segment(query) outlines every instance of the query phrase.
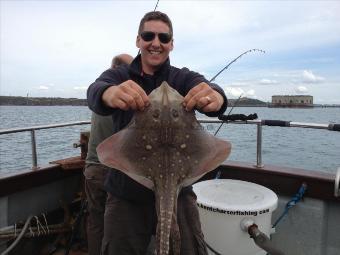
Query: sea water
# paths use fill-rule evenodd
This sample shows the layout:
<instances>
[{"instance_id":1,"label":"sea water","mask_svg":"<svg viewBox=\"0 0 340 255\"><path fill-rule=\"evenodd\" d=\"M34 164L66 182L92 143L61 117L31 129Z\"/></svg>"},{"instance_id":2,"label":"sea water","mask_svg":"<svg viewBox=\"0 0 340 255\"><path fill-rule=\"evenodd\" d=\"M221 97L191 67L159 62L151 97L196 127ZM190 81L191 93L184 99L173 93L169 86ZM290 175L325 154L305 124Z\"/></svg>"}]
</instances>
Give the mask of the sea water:
<instances>
[{"instance_id":1,"label":"sea water","mask_svg":"<svg viewBox=\"0 0 340 255\"><path fill-rule=\"evenodd\" d=\"M317 170L334 173L340 165L340 132L324 130L301 128L273 127L263 126L262 143L262 160L264 164L272 164L282 166L302 168L310 170ZM0 129L25 127L79 121L90 120L91 112L87 107L79 106L0 106ZM80 149L74 149L72 144L79 141L80 132L91 129L89 124L84 126L63 127L36 131L36 139L38 159L38 165L45 165L54 160L80 155ZM246 107L237 107L233 109L232 114L240 113L247 114L257 113L259 119L269 119L313 123L340 123L340 108L310 108L306 109L286 108ZM32 165L31 142L30 132L0 135L0 176L29 169ZM256 125L230 124L224 124L216 136L231 142L233 147L229 160L256 163L256 140L257 134ZM204 129L214 134L220 124L204 124Z\"/></svg>"}]
</instances>

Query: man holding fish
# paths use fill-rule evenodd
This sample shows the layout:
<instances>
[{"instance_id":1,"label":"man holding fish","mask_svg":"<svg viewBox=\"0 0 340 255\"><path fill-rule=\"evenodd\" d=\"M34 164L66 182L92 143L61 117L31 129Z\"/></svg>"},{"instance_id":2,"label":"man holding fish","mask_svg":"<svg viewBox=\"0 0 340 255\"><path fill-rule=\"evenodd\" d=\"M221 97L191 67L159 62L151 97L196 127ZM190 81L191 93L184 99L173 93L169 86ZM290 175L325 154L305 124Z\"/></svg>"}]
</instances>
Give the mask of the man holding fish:
<instances>
[{"instance_id":1,"label":"man holding fish","mask_svg":"<svg viewBox=\"0 0 340 255\"><path fill-rule=\"evenodd\" d=\"M170 65L169 54L173 49L173 31L171 21L167 15L158 11L146 13L140 23L136 42L136 46L140 49L140 53L129 66L120 67L114 70L106 70L88 89L88 99L89 107L95 112L102 115L112 115L113 121L113 133L116 133L126 127L133 117L134 113L146 111L150 106L150 100L148 95L165 81L180 94L184 97L182 104L184 109L188 112L196 109L210 117L221 115L227 109L227 99L222 89L218 86L209 82L201 75L186 68L180 69ZM155 205L155 193L120 171L110 171L105 186L109 194L106 205L102 254L130 254L146 254L152 235L156 234L157 216ZM206 247L201 229L195 195L190 185L182 188L178 196L177 207L177 221L180 233L180 254L207 254ZM163 253L168 255L168 250Z\"/></svg>"}]
</instances>

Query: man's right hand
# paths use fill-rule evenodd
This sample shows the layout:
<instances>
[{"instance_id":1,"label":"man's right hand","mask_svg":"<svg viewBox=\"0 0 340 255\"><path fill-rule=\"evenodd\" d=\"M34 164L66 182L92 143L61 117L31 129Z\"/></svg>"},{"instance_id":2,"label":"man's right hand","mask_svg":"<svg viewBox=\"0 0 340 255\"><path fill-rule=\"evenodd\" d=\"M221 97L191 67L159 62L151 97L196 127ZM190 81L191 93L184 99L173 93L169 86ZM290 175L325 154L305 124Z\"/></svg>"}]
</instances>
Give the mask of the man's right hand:
<instances>
[{"instance_id":1,"label":"man's right hand","mask_svg":"<svg viewBox=\"0 0 340 255\"><path fill-rule=\"evenodd\" d=\"M131 80L128 80L116 86L112 86L105 90L102 96L103 102L108 106L112 108L118 108L124 110L130 110L128 109L136 110L140 110L142 111L150 104L149 99L145 92L138 84Z\"/></svg>"}]
</instances>

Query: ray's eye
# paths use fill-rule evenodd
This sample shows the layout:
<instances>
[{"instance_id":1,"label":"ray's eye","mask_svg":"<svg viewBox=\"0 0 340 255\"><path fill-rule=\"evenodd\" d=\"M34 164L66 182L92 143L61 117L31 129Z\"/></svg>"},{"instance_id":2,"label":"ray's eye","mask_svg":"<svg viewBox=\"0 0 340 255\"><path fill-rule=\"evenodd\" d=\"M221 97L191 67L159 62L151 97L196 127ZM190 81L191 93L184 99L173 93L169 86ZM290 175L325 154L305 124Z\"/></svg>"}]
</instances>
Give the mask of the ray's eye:
<instances>
[{"instance_id":1,"label":"ray's eye","mask_svg":"<svg viewBox=\"0 0 340 255\"><path fill-rule=\"evenodd\" d=\"M160 115L160 110L159 109L155 109L152 114L152 116L156 119L158 119Z\"/></svg>"},{"instance_id":2,"label":"ray's eye","mask_svg":"<svg viewBox=\"0 0 340 255\"><path fill-rule=\"evenodd\" d=\"M173 109L172 110L172 115L174 118L178 118L179 116L179 114L177 110Z\"/></svg>"}]
</instances>

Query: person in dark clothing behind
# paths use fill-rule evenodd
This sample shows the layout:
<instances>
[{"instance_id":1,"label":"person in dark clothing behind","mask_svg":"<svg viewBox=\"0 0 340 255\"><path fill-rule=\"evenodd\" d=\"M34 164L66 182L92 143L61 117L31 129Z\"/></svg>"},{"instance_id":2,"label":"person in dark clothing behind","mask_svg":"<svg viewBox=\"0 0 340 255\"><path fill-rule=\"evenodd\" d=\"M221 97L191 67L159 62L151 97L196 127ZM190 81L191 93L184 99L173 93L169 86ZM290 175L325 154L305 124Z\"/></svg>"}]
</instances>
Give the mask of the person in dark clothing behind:
<instances>
[{"instance_id":1,"label":"person in dark clothing behind","mask_svg":"<svg viewBox=\"0 0 340 255\"><path fill-rule=\"evenodd\" d=\"M87 92L88 103L91 110L103 115L112 115L115 133L124 128L130 121L135 111L143 111L150 103L147 95L164 81L179 92L184 98L183 106L188 111L196 109L210 116L218 116L226 110L227 104L227 99L223 91L218 85L210 83L201 75L186 68L180 69L170 65L169 54L173 49L173 31L171 21L167 15L158 11L146 13L140 22L136 45L141 51L129 66L123 66L113 70L107 70L90 86ZM157 221L154 196L153 192L133 180L119 170L109 172L105 185L108 195L104 219L104 236L102 246L102 254L117 254L124 255L145 254L151 238L155 233ZM207 254L200 223L195 194L191 186L183 188L178 197L178 222L181 238L181 254Z\"/></svg>"},{"instance_id":2,"label":"person in dark clothing behind","mask_svg":"<svg viewBox=\"0 0 340 255\"><path fill-rule=\"evenodd\" d=\"M111 116L102 116L92 112L91 121L91 129L88 147L88 151L85 163L86 163L84 171L85 181L85 190L88 203L87 237L88 245L88 255L98 255L100 254L104 228L104 219L105 205L107 197L107 193L104 187L104 182L109 169L110 168L100 164L96 150L97 145L113 134L113 125ZM127 54L121 54L116 56L112 59L111 66L112 69L124 64L126 65L132 63L133 57Z\"/></svg>"}]
</instances>

